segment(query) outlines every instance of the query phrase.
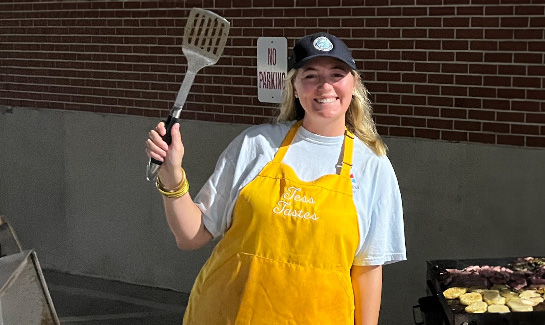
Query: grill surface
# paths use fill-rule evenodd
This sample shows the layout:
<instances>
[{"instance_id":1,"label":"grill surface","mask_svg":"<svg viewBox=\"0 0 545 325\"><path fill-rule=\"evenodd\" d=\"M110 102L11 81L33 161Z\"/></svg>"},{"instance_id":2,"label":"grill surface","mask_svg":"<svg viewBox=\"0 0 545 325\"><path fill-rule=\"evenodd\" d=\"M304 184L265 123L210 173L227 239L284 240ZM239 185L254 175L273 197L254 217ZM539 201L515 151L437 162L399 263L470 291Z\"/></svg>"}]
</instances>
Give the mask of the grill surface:
<instances>
[{"instance_id":1,"label":"grill surface","mask_svg":"<svg viewBox=\"0 0 545 325\"><path fill-rule=\"evenodd\" d=\"M440 272L446 269L463 269L469 266L475 265L482 266L486 265L493 266L501 266L508 267L508 264L513 262L517 258L487 258L483 259L438 260L431 260L427 262L427 278L428 288L434 296L437 296L446 317L450 325L500 325L504 324L523 325L545 325L545 311L521 312L513 312L502 314L487 313L479 314L470 314L465 312L462 306L454 304L445 299L442 293L447 287L442 286L440 280Z\"/></svg>"}]
</instances>

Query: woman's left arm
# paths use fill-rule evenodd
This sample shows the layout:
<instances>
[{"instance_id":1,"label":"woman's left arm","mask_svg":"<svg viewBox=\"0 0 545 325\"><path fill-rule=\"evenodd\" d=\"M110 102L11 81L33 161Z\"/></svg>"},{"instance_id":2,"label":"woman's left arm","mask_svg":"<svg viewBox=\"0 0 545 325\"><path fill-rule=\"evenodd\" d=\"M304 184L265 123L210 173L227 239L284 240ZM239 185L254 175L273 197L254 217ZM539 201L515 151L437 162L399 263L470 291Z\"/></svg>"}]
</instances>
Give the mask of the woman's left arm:
<instances>
[{"instance_id":1,"label":"woman's left arm","mask_svg":"<svg viewBox=\"0 0 545 325\"><path fill-rule=\"evenodd\" d=\"M355 305L355 325L377 325L378 323L381 302L382 284L382 266L352 266L351 273L351 279L354 293Z\"/></svg>"}]
</instances>

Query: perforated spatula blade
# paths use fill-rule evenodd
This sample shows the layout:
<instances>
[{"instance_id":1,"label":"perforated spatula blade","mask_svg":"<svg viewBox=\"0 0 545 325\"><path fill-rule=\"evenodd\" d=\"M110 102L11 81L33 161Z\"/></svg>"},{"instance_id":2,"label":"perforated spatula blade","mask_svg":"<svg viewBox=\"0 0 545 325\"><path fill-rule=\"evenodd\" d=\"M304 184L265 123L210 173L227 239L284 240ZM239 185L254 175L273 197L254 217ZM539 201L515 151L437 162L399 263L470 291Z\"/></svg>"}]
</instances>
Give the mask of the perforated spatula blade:
<instances>
[{"instance_id":1,"label":"perforated spatula blade","mask_svg":"<svg viewBox=\"0 0 545 325\"><path fill-rule=\"evenodd\" d=\"M215 64L219 59L225 46L228 36L230 24L226 19L210 11L198 8L193 8L190 12L184 31L182 50L187 60L187 70L177 96L171 112L165 124L167 131L163 139L167 144L171 144L171 129L174 124L180 121L180 115L195 76L198 71L207 66ZM162 162L150 158L147 168L147 177L148 181L154 180Z\"/></svg>"}]
</instances>

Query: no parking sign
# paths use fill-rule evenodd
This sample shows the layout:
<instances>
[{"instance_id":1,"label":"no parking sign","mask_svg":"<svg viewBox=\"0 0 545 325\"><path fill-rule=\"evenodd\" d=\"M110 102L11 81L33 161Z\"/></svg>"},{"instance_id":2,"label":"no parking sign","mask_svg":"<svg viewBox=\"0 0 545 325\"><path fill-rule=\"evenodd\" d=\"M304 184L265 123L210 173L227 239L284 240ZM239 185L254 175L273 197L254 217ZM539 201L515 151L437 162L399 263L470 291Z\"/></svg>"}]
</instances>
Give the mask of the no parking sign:
<instances>
[{"instance_id":1,"label":"no parking sign","mask_svg":"<svg viewBox=\"0 0 545 325\"><path fill-rule=\"evenodd\" d=\"M257 65L258 99L260 102L281 103L285 79L287 71L287 39L283 37L259 37L257 43Z\"/></svg>"}]
</instances>

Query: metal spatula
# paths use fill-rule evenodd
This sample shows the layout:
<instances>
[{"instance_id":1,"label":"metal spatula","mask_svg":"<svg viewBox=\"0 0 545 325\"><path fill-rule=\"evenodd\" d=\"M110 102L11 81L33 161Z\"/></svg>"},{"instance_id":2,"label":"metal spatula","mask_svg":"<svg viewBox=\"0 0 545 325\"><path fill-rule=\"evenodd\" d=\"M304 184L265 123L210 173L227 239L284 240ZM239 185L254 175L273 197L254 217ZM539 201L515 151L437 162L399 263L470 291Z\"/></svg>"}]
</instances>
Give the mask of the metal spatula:
<instances>
[{"instance_id":1,"label":"metal spatula","mask_svg":"<svg viewBox=\"0 0 545 325\"><path fill-rule=\"evenodd\" d=\"M182 49L187 61L188 68L181 86L179 90L171 112L165 124L167 132L163 138L164 141L170 144L172 140L171 135L171 129L174 124L180 121L180 115L195 76L198 71L207 66L215 64L219 59L223 51L227 40L230 24L226 19L212 12L203 9L193 8L190 12L184 31ZM148 181L154 180L158 170L162 162L156 160L152 158L149 162L147 168L147 177Z\"/></svg>"}]
</instances>

